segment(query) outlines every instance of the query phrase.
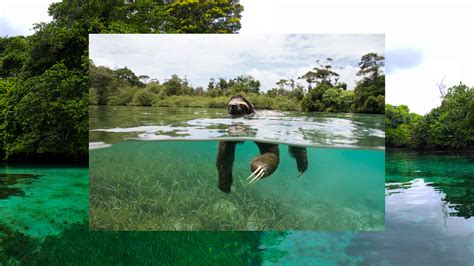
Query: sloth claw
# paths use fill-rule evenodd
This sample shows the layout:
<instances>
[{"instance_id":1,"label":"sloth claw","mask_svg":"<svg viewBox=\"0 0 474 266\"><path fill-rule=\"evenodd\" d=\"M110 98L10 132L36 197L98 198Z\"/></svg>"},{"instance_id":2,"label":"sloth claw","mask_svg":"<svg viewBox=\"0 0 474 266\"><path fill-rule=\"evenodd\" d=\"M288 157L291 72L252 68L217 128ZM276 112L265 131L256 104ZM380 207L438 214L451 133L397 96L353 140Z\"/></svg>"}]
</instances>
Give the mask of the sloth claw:
<instances>
[{"instance_id":1,"label":"sloth claw","mask_svg":"<svg viewBox=\"0 0 474 266\"><path fill-rule=\"evenodd\" d=\"M247 179L248 180L252 178L257 172L263 168L263 166L259 166Z\"/></svg>"},{"instance_id":2,"label":"sloth claw","mask_svg":"<svg viewBox=\"0 0 474 266\"><path fill-rule=\"evenodd\" d=\"M256 182L262 178L265 174L265 168L261 166L259 166L251 175L247 180L250 179L255 173L255 175L249 182L249 184L255 183Z\"/></svg>"}]
</instances>

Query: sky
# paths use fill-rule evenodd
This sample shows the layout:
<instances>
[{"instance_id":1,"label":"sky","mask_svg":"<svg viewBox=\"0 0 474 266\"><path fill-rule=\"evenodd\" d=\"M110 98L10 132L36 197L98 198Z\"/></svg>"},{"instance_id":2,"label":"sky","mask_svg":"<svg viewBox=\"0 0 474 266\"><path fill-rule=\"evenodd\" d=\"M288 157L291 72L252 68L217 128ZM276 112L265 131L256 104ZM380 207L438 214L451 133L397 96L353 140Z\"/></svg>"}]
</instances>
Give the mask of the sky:
<instances>
[{"instance_id":1,"label":"sky","mask_svg":"<svg viewBox=\"0 0 474 266\"><path fill-rule=\"evenodd\" d=\"M191 85L195 87L200 86L206 88L211 77L216 80L220 78L231 79L243 74L252 76L261 82L261 92L276 87L275 83L281 79L293 79L306 87L307 83L303 80L296 80L301 76L318 65L315 60L333 58L332 66L340 75L339 81L344 82L348 85L348 89L354 89L356 80L360 79L356 74L358 70L358 64L362 55L372 52L384 55L384 35L356 34L351 35L307 34L294 35L278 34L271 35L265 34L236 34L232 35L202 34L185 35L181 34L169 34L165 35L151 34L117 34L113 35L95 34L90 36L89 49L90 57L96 65L107 66L113 68L126 66L132 70L138 75L147 75L153 78L157 78L162 82L173 74L177 74L181 77L185 76Z\"/></svg>"},{"instance_id":2,"label":"sky","mask_svg":"<svg viewBox=\"0 0 474 266\"><path fill-rule=\"evenodd\" d=\"M386 62L386 102L394 105L405 104L409 106L411 111L421 114L427 113L433 108L439 106L440 102L437 84L441 82L448 87L462 82L471 86L474 85L473 65L474 59L473 45L474 19L474 7L470 0L449 1L445 0L351 0L240 0L245 9L243 13L241 34L294 34L303 33L307 34L324 33L328 34L347 33L385 34ZM0 5L0 36L24 35L31 34L32 23L42 21L46 22L50 20L47 14L47 7L50 0L1 0Z\"/></svg>"}]
</instances>

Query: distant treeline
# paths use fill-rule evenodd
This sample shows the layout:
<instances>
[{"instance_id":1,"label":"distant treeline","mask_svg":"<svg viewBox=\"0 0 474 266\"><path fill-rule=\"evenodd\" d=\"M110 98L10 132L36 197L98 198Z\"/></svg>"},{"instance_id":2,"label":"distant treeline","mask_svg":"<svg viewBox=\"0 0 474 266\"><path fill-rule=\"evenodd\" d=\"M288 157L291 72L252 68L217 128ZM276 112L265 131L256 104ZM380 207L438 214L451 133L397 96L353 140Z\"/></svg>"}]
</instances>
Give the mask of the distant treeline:
<instances>
[{"instance_id":1,"label":"distant treeline","mask_svg":"<svg viewBox=\"0 0 474 266\"><path fill-rule=\"evenodd\" d=\"M57 162L68 160L87 162L88 144L88 33L235 33L241 28L240 20L243 7L236 1L229 0L203 1L163 1L159 0L137 1L112 0L108 1L86 1L64 0L50 5L48 11L54 19L48 23L39 23L34 26L35 32L32 36L0 37L0 159L6 160L41 161L47 160Z\"/></svg>"},{"instance_id":2,"label":"distant treeline","mask_svg":"<svg viewBox=\"0 0 474 266\"><path fill-rule=\"evenodd\" d=\"M447 92L443 97L441 106L433 109L427 114L423 116L414 113L410 113L409 109L406 105L394 106L387 104L385 113L386 133L386 146L389 148L405 148L425 150L474 150L474 88L461 84L449 88Z\"/></svg>"},{"instance_id":3,"label":"distant treeline","mask_svg":"<svg viewBox=\"0 0 474 266\"><path fill-rule=\"evenodd\" d=\"M89 103L103 105L123 105L175 107L196 107L225 108L230 95L242 94L249 98L257 108L262 109L297 110L327 112L384 113L385 78L382 69L384 65L384 57L372 52L363 56L359 64L360 68L358 74L362 78L358 81L354 90L347 90L347 85L339 81L339 74L332 67L330 57L323 62L316 61L319 64L299 78L306 81L308 88L292 79L281 79L271 88L265 92L261 91L261 82L249 75L240 75L232 79L217 79L211 78L206 88L191 86L185 78L173 75L162 83L147 76L138 76L131 70L126 67L113 70L103 66L96 66L90 61L90 78Z\"/></svg>"}]
</instances>

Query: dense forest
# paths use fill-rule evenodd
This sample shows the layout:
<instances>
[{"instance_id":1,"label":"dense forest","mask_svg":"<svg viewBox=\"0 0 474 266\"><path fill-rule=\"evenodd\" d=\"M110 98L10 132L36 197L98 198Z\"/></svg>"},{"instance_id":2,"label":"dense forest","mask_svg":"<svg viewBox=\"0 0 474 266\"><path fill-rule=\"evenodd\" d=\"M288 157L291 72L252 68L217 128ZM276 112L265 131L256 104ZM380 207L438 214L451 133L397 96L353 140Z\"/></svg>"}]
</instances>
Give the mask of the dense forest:
<instances>
[{"instance_id":1,"label":"dense forest","mask_svg":"<svg viewBox=\"0 0 474 266\"><path fill-rule=\"evenodd\" d=\"M306 81L308 88L293 79L282 79L276 82L274 87L263 92L260 81L249 75L242 75L229 79L220 78L216 79L211 78L206 88L191 86L187 80L174 74L162 83L145 75L138 76L131 70L126 67L117 69L112 69L102 66L95 66L93 62L90 63L90 81L89 104L112 105L126 105L176 107L196 107L225 108L230 95L242 94L251 100L258 109L295 110L329 112L384 113L385 77L382 70L384 64L384 57L371 52L361 57L358 74L361 77L354 90L347 90L347 85L339 80L339 74L331 66L332 58L327 58L324 62L316 61L318 65L297 79Z\"/></svg>"},{"instance_id":2,"label":"dense forest","mask_svg":"<svg viewBox=\"0 0 474 266\"><path fill-rule=\"evenodd\" d=\"M54 161L79 160L86 162L88 150L88 74L89 69L88 50L88 33L236 33L240 28L240 20L243 7L235 1L229 0L203 1L170 1L135 1L112 0L108 1L89 1L65 0L50 5L48 12L53 18L52 22L35 24L35 34L26 37L20 36L0 38L0 157L5 160L30 160L50 159Z\"/></svg>"},{"instance_id":3,"label":"dense forest","mask_svg":"<svg viewBox=\"0 0 474 266\"><path fill-rule=\"evenodd\" d=\"M474 149L474 88L461 84L449 88L446 94L442 96L442 101L441 106L433 109L427 114L423 116L414 113L410 113L409 109L406 105L394 106L387 104L385 112L386 134L386 146L389 148L407 148L423 150L470 150Z\"/></svg>"}]
</instances>

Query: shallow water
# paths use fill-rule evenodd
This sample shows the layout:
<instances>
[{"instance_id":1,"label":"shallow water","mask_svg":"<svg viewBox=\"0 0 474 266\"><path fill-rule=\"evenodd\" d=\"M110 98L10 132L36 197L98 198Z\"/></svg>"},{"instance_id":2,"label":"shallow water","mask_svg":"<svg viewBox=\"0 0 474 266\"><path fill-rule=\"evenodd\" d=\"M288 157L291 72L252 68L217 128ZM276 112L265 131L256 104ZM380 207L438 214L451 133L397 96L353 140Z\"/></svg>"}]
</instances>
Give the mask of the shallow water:
<instances>
[{"instance_id":1,"label":"shallow water","mask_svg":"<svg viewBox=\"0 0 474 266\"><path fill-rule=\"evenodd\" d=\"M353 265L357 264L380 265L469 265L474 260L473 175L473 155L458 156L438 154L434 155L421 155L389 152L386 156L387 179L385 196L386 202L385 230L381 232L311 232L293 231L273 232L269 231L227 232L103 232L89 231L87 212L77 215L66 215L67 226L55 223L59 227L44 234L38 234L16 226L18 220L4 220L5 208L0 208L0 261L6 265L21 262L26 265L37 264L68 264L72 265L97 264L104 265L161 263L166 264L189 264L199 262L204 264L301 265ZM43 197L63 207L62 212L69 213L77 207L87 208L87 196L89 188L85 185L71 187L69 182L59 182L56 188L71 193L84 196L67 198L55 202L55 197ZM55 206L50 205L35 205L36 211L15 206L8 211L24 213L18 217L30 217L32 222L47 220L57 215ZM35 167L17 167L8 167L10 174L22 173L39 174ZM49 186L22 186L22 190L26 195L33 191L50 190ZM24 206L28 207L35 198L23 197ZM1 205L5 207L11 198L0 200ZM81 176L83 180L87 183L87 176Z\"/></svg>"},{"instance_id":2,"label":"shallow water","mask_svg":"<svg viewBox=\"0 0 474 266\"><path fill-rule=\"evenodd\" d=\"M286 236L280 238L278 244L268 244L264 241L260 242L269 258L275 253L285 254L276 261L281 264L297 261L302 264L308 263L333 264L404 265L471 265L474 260L474 163L472 155L456 155L442 154L420 155L403 153L387 153L386 162L386 195L385 232L339 233L291 232ZM268 259L264 264L269 265L275 264Z\"/></svg>"},{"instance_id":3,"label":"shallow water","mask_svg":"<svg viewBox=\"0 0 474 266\"><path fill-rule=\"evenodd\" d=\"M88 190L89 186L88 169L83 167L53 166L47 166L20 164L4 164L0 169L0 190L4 196L0 200L0 209L1 225L7 225L11 229L33 237L41 237L59 234L73 224L85 221L88 213Z\"/></svg>"},{"instance_id":4,"label":"shallow water","mask_svg":"<svg viewBox=\"0 0 474 266\"><path fill-rule=\"evenodd\" d=\"M250 118L240 118L230 119L225 109L191 108L129 107L92 106L89 110L90 122L90 131L89 140L91 149L103 147L128 139L147 140L198 140L221 139L241 139L265 141L299 145L333 148L368 149L384 150L384 115L348 114L318 113L286 112L262 111L263 115Z\"/></svg>"},{"instance_id":5,"label":"shallow water","mask_svg":"<svg viewBox=\"0 0 474 266\"><path fill-rule=\"evenodd\" d=\"M220 109L118 107L91 107L90 159L92 227L101 230L280 230L288 229L301 230L382 230L384 213L384 183L383 121L381 116L262 111L257 116L232 119ZM248 185L246 179L250 174L249 161L260 153L254 141L272 143L280 146L280 163L275 173L253 185ZM232 193L226 194L217 189L217 174L216 163L218 139L244 142L238 145L233 169L234 177ZM309 169L297 179L298 173L295 160L287 153L289 144L304 147L308 150Z\"/></svg>"},{"instance_id":6,"label":"shallow water","mask_svg":"<svg viewBox=\"0 0 474 266\"><path fill-rule=\"evenodd\" d=\"M253 142L238 144L233 168L234 180L231 193L227 194L217 189L217 170L215 164L217 152L217 141L158 141L154 142L126 141L107 148L90 151L90 159L92 228L103 230L314 230L384 230L384 152L377 150L334 149L307 147L309 165L307 171L299 178L295 159L289 156L287 145L280 145L280 164L273 174L253 184L248 184L246 179L251 173L249 167L249 161L260 153Z\"/></svg>"},{"instance_id":7,"label":"shallow water","mask_svg":"<svg viewBox=\"0 0 474 266\"><path fill-rule=\"evenodd\" d=\"M385 230L381 232L303 232L299 231L267 232L254 231L246 232L101 232L89 231L88 214L84 213L78 216L83 222L68 214L68 226L49 231L48 235L31 237L28 230L12 231L16 226L13 221L3 222L4 207L0 209L0 262L7 265L19 262L29 266L33 262L45 265L56 264L87 265L149 264L160 262L164 264L185 264L200 263L204 264L255 265L265 264L290 265L294 264L305 265L352 265L357 264L380 265L469 265L474 259L474 220L473 215L474 195L473 191L474 163L472 154L462 156L440 154L424 155L388 152L386 156L387 179L385 197L386 205ZM69 182L59 182L57 188L66 191L73 189L71 193L84 196L62 200L56 203L64 207L64 211L81 206L87 209L87 197L89 189L87 185L71 187ZM129 119L138 115L132 114L121 120L104 119L104 115L112 117L111 113L99 115L91 108L91 114L95 116L90 125L102 123L101 127L110 122L112 128L130 122L130 127L137 127L141 119ZM122 141L122 136L100 132L91 132L92 140L110 144ZM30 219L42 221L55 215L55 207L49 204L43 208L37 204L38 212ZM32 165L23 167L13 173L39 174ZM21 193L28 194L36 186L22 186ZM10 212L21 212L22 208L13 207ZM0 204L6 205L10 199L0 199ZM28 197L23 197L25 205L29 206ZM88 177L83 175L84 183L88 184ZM42 186L37 188L49 190L49 186ZM95 134L103 134L103 141ZM45 196L43 200L55 200ZM26 214L33 211L27 209Z\"/></svg>"}]
</instances>

